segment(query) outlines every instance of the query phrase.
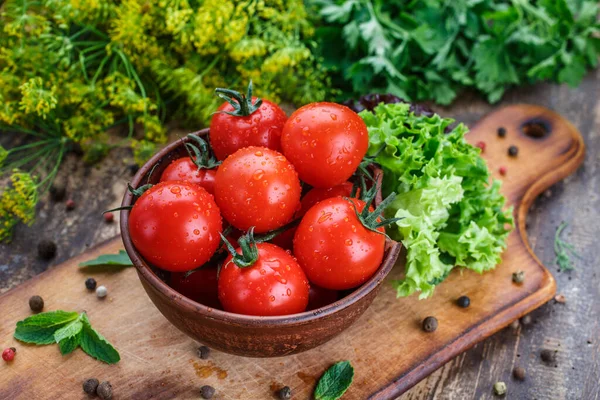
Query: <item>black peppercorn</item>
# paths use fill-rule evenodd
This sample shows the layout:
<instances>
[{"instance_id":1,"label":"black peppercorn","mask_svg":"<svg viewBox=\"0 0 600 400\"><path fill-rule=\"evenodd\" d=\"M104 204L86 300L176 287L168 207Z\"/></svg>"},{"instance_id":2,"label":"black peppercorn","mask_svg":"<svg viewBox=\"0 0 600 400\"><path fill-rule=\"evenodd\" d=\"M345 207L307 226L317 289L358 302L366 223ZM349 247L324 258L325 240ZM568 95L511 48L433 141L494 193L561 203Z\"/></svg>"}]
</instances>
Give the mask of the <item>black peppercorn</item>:
<instances>
[{"instance_id":1,"label":"black peppercorn","mask_svg":"<svg viewBox=\"0 0 600 400\"><path fill-rule=\"evenodd\" d=\"M206 385L204 386L202 386L200 390L201 397L204 399L210 399L214 396L215 390L212 386Z\"/></svg>"},{"instance_id":2,"label":"black peppercorn","mask_svg":"<svg viewBox=\"0 0 600 400\"><path fill-rule=\"evenodd\" d=\"M512 157L516 157L518 153L518 147L514 145L513 145L509 147L508 151L508 155Z\"/></svg>"},{"instance_id":3,"label":"black peppercorn","mask_svg":"<svg viewBox=\"0 0 600 400\"><path fill-rule=\"evenodd\" d=\"M97 388L96 393L100 399L105 400L111 400L112 398L112 386L109 381L105 381L101 383L100 383Z\"/></svg>"},{"instance_id":4,"label":"black peppercorn","mask_svg":"<svg viewBox=\"0 0 600 400\"><path fill-rule=\"evenodd\" d=\"M198 349L198 356L202 359L208 359L210 355L210 348L206 346L200 346Z\"/></svg>"},{"instance_id":5,"label":"black peppercorn","mask_svg":"<svg viewBox=\"0 0 600 400\"><path fill-rule=\"evenodd\" d=\"M430 316L428 317L427 317L423 320L422 327L425 332L432 332L436 330L438 326L438 322L436 318L431 316Z\"/></svg>"},{"instance_id":6,"label":"black peppercorn","mask_svg":"<svg viewBox=\"0 0 600 400\"><path fill-rule=\"evenodd\" d=\"M97 283L95 279L93 278L89 278L85 280L85 285L88 290L95 290L96 288Z\"/></svg>"},{"instance_id":7,"label":"black peppercorn","mask_svg":"<svg viewBox=\"0 0 600 400\"><path fill-rule=\"evenodd\" d=\"M470 298L467 296L462 296L458 298L457 303L459 307L466 308L470 306Z\"/></svg>"},{"instance_id":8,"label":"black peppercorn","mask_svg":"<svg viewBox=\"0 0 600 400\"><path fill-rule=\"evenodd\" d=\"M497 133L498 137L504 138L506 135L506 129L504 127L500 127L497 129Z\"/></svg>"},{"instance_id":9,"label":"black peppercorn","mask_svg":"<svg viewBox=\"0 0 600 400\"><path fill-rule=\"evenodd\" d=\"M557 351L555 351L548 349L543 349L540 354L542 361L543 361L547 363L552 363L556 361L556 355Z\"/></svg>"},{"instance_id":10,"label":"black peppercorn","mask_svg":"<svg viewBox=\"0 0 600 400\"><path fill-rule=\"evenodd\" d=\"M514 378L519 381L524 381L526 376L526 372L524 368L520 367L516 367L515 369L514 367L513 374Z\"/></svg>"},{"instance_id":11,"label":"black peppercorn","mask_svg":"<svg viewBox=\"0 0 600 400\"><path fill-rule=\"evenodd\" d=\"M54 183L49 190L51 199L56 202L58 202L63 201L66 195L66 186L62 184L56 183Z\"/></svg>"},{"instance_id":12,"label":"black peppercorn","mask_svg":"<svg viewBox=\"0 0 600 400\"><path fill-rule=\"evenodd\" d=\"M284 387L280 389L277 393L278 399L283 400L288 400L292 398L292 392L289 386L284 386Z\"/></svg>"},{"instance_id":13,"label":"black peppercorn","mask_svg":"<svg viewBox=\"0 0 600 400\"><path fill-rule=\"evenodd\" d=\"M41 312L44 307L44 303L43 298L37 295L35 295L29 298L29 305L32 311L37 312Z\"/></svg>"},{"instance_id":14,"label":"black peppercorn","mask_svg":"<svg viewBox=\"0 0 600 400\"><path fill-rule=\"evenodd\" d=\"M83 386L83 391L88 394L93 395L96 393L97 388L99 384L98 380L94 378L89 378L84 381Z\"/></svg>"},{"instance_id":15,"label":"black peppercorn","mask_svg":"<svg viewBox=\"0 0 600 400\"><path fill-rule=\"evenodd\" d=\"M522 284L525 278L525 272L523 271L517 271L512 274L512 281L517 284Z\"/></svg>"},{"instance_id":16,"label":"black peppercorn","mask_svg":"<svg viewBox=\"0 0 600 400\"><path fill-rule=\"evenodd\" d=\"M44 260L51 260L56 254L57 247L55 243L53 241L49 240L41 240L38 244L37 248L39 257L43 259Z\"/></svg>"}]
</instances>

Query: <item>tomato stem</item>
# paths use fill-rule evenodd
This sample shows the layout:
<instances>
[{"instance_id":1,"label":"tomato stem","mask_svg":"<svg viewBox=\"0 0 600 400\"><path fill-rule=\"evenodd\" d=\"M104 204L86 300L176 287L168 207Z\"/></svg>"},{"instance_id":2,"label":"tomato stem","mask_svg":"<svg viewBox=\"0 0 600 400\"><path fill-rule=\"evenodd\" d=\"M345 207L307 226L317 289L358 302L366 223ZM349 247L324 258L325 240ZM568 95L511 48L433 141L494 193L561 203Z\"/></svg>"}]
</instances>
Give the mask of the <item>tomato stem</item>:
<instances>
[{"instance_id":1,"label":"tomato stem","mask_svg":"<svg viewBox=\"0 0 600 400\"><path fill-rule=\"evenodd\" d=\"M259 109L262 104L262 99L258 98L253 103L252 94L253 89L252 80L250 80L247 90L247 94L245 95L231 89L219 88L215 89L215 93L221 98L229 103L233 107L234 111L231 112L227 111L220 111L220 113L224 113L232 116L243 117L250 115Z\"/></svg>"},{"instance_id":2,"label":"tomato stem","mask_svg":"<svg viewBox=\"0 0 600 400\"><path fill-rule=\"evenodd\" d=\"M198 170L205 169L214 169L222 163L215 158L215 156L211 152L207 142L200 137L193 134L188 134L187 137L198 144L198 146L191 143L185 143L184 147L193 163L197 166Z\"/></svg>"},{"instance_id":3,"label":"tomato stem","mask_svg":"<svg viewBox=\"0 0 600 400\"><path fill-rule=\"evenodd\" d=\"M242 236L238 239L238 243L242 251L240 255L227 239L220 233L222 241L223 241L232 257L232 259L235 265L241 268L248 268L255 264L258 259L258 250L254 236L254 227L251 227L246 234Z\"/></svg>"}]
</instances>

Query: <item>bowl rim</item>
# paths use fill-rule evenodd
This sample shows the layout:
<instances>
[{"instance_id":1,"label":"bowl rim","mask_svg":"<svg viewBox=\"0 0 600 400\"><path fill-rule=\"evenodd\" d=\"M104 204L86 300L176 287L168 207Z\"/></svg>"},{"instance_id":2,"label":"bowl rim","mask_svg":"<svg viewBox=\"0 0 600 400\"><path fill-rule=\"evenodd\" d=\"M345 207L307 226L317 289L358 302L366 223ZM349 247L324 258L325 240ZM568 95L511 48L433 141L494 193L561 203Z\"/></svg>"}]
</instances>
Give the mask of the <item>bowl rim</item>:
<instances>
[{"instance_id":1,"label":"bowl rim","mask_svg":"<svg viewBox=\"0 0 600 400\"><path fill-rule=\"evenodd\" d=\"M129 216L129 210L123 208L120 212L120 230L125 249L142 280L143 279L162 295L169 298L181 308L188 312L200 315L204 317L232 324L249 326L280 327L306 324L334 314L355 304L378 287L394 266L400 250L400 244L386 237L385 253L381 264L372 277L348 295L332 303L320 308L300 313L278 316L258 316L239 314L216 309L194 301L190 299L173 289L157 275L152 270L149 265L134 247L128 230ZM163 148L145 163L137 172L131 180L132 187L139 187L142 179L152 171L153 166L158 163L189 140L187 136L174 141ZM133 202L133 194L126 189L121 206L125 207L131 206ZM207 135L210 129L206 128L192 133L201 136Z\"/></svg>"}]
</instances>

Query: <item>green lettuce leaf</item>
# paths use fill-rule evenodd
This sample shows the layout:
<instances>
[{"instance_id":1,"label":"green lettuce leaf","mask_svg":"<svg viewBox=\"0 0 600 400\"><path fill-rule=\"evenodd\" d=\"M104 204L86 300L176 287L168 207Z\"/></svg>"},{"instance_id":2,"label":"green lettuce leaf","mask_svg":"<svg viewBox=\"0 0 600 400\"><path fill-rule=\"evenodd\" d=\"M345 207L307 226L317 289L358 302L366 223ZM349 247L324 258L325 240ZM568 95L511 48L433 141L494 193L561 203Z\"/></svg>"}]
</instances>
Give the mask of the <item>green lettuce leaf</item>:
<instances>
[{"instance_id":1,"label":"green lettuce leaf","mask_svg":"<svg viewBox=\"0 0 600 400\"><path fill-rule=\"evenodd\" d=\"M441 283L455 266L465 267L481 273L495 267L501 260L501 254L506 245L506 238L512 225L512 209L504 210L505 199L500 193L500 181L490 182L490 175L479 149L467 143L463 136L469 131L463 124L453 125L454 121L435 114L431 116L416 115L410 112L408 104L398 104L378 105L373 113L365 111L360 114L368 127L370 139L369 153L384 170L383 192L384 196L392 192L399 194L386 211L386 215L403 218L387 230L391 237L402 242L407 249L406 271L402 279L394 282L398 296L407 296L419 291L421 298L430 296L437 284Z\"/></svg>"}]
</instances>

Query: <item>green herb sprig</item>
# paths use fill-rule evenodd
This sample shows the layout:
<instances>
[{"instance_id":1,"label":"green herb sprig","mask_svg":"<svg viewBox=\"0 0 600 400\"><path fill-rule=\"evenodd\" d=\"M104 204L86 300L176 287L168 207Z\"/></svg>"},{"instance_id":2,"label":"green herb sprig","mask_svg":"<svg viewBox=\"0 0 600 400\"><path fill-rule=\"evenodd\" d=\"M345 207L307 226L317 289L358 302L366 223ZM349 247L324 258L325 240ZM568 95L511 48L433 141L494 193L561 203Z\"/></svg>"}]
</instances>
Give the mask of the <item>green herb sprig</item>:
<instances>
[{"instance_id":1,"label":"green herb sprig","mask_svg":"<svg viewBox=\"0 0 600 400\"><path fill-rule=\"evenodd\" d=\"M17 340L38 345L58 344L61 354L65 355L70 353L79 347L86 353L97 360L110 364L115 364L121 359L117 350L99 333L92 327L86 313L69 312L58 310L37 314L29 317L24 320L17 322L14 336Z\"/></svg>"},{"instance_id":2,"label":"green herb sprig","mask_svg":"<svg viewBox=\"0 0 600 400\"><path fill-rule=\"evenodd\" d=\"M126 267L133 266L133 264L125 250L119 250L118 254L104 254L94 259L80 263L79 267L108 266L122 267Z\"/></svg>"},{"instance_id":3,"label":"green herb sprig","mask_svg":"<svg viewBox=\"0 0 600 400\"><path fill-rule=\"evenodd\" d=\"M559 267L561 272L573 270L575 268L571 257L580 257L575 248L572 244L568 243L561 239L561 235L564 230L568 225L564 220L558 227L555 234L554 238L554 242L555 262Z\"/></svg>"},{"instance_id":4,"label":"green herb sprig","mask_svg":"<svg viewBox=\"0 0 600 400\"><path fill-rule=\"evenodd\" d=\"M354 369L349 361L341 361L330 367L321 377L314 391L314 396L316 400L336 400L342 397L353 381L354 373Z\"/></svg>"}]
</instances>

